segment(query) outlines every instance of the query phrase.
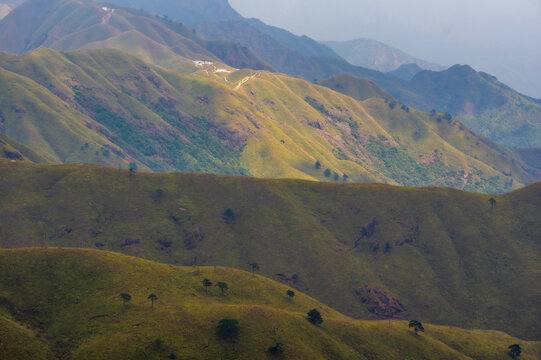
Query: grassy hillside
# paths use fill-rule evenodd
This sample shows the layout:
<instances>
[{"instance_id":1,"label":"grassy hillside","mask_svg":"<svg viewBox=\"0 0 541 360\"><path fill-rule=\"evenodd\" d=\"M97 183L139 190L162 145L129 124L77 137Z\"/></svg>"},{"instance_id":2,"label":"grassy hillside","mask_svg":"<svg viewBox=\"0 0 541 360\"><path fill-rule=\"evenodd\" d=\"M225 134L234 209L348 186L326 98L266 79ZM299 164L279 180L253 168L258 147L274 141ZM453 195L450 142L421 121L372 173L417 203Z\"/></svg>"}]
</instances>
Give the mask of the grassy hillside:
<instances>
[{"instance_id":1,"label":"grassy hillside","mask_svg":"<svg viewBox=\"0 0 541 360\"><path fill-rule=\"evenodd\" d=\"M85 48L115 48L126 51L162 66L169 67L173 70L191 74L197 70L192 60L216 61L218 67L224 67L219 62L225 62L233 67L272 70L269 66L257 59L249 50L231 42L204 40L189 28L162 15L152 15L141 10L121 8L89 1L83 2L68 0L55 0L51 1L31 0L14 10L0 25L0 50L18 53L23 53L41 47L47 47L59 50L75 50Z\"/></svg>"},{"instance_id":2,"label":"grassy hillside","mask_svg":"<svg viewBox=\"0 0 541 360\"><path fill-rule=\"evenodd\" d=\"M507 86L501 83L494 77L482 72L477 72L468 66L460 66L456 65L443 72L433 72L427 71L417 74L409 83L409 88L423 96L423 101L418 103L411 103L413 107L426 110L435 109L456 114L475 132L499 142L508 146L521 147L537 147L541 145L541 105L539 101L520 94Z\"/></svg>"},{"instance_id":3,"label":"grassy hillside","mask_svg":"<svg viewBox=\"0 0 541 360\"><path fill-rule=\"evenodd\" d=\"M409 81L404 81L392 75L352 65L339 57L328 48L308 38L294 36L280 29L270 27L256 20L245 21L225 2L200 4L196 1L138 3L128 2L132 6L140 6L161 15L152 15L143 11L110 5L106 7L94 2L78 2L71 0L30 0L10 13L0 24L0 50L20 53L41 47L49 47L59 50L112 47L129 52L147 61L183 73L192 73L198 70L191 60L205 60L215 62L214 67L202 70L208 72L226 68L222 62L234 68L246 68L278 71L310 80L321 79L344 73L368 79L376 83L404 104L425 111L435 110L458 115L473 131L507 146L520 147L540 147L541 107L539 101L522 95L506 86L490 75L476 72L467 66L456 66L444 71L427 71L419 73ZM168 17L183 20L205 18L203 22L197 21L196 31ZM200 34L212 41L204 40Z\"/></svg>"},{"instance_id":4,"label":"grassy hillside","mask_svg":"<svg viewBox=\"0 0 541 360\"><path fill-rule=\"evenodd\" d=\"M143 174L85 165L43 167L22 162L1 162L0 195L0 239L2 247L51 246L71 246L111 250L168 263L184 265L221 265L247 269L250 262L258 262L262 273L308 294L351 316L367 319L391 317L402 319L419 317L428 322L458 326L502 330L523 338L536 339L541 338L540 317L541 250L539 246L541 189L537 184L506 195L495 196L496 203L492 206L487 195L477 195L454 190L425 188L411 189L373 184L337 184L283 180L263 180L195 174Z\"/></svg>"},{"instance_id":5,"label":"grassy hillside","mask_svg":"<svg viewBox=\"0 0 541 360\"><path fill-rule=\"evenodd\" d=\"M520 343L524 349L523 359L534 359L541 354L541 343L522 341L497 331L471 331L439 326L426 326L426 332L416 336L404 322L394 322L389 329L387 323L353 321L298 291L292 300L285 295L289 287L249 273L222 267L178 267L160 264L108 252L68 249L0 250L0 322L4 325L0 331L3 355L19 359L92 359L99 355L99 359L160 359L169 358L192 359L261 359L277 357L287 359L387 359L405 358L426 359L507 359L506 349L510 344ZM240 330L236 338L229 340L218 337L215 329L219 320L224 318L238 318ZM205 290L201 282L204 278L228 283L229 289L223 297L215 286ZM321 311L324 321L319 327L306 321L306 312L314 308ZM277 342L284 343L284 353L278 356L272 355L266 350ZM132 295L131 301L125 305L119 296L124 291ZM147 296L151 292L159 297L152 308Z\"/></svg>"},{"instance_id":6,"label":"grassy hillside","mask_svg":"<svg viewBox=\"0 0 541 360\"><path fill-rule=\"evenodd\" d=\"M410 92L395 93L391 90L391 94L404 103L421 110L428 111L435 110L457 115L464 124L471 128L475 132L507 146L527 148L540 146L541 112L541 105L539 101L520 94L507 86L501 83L494 77L481 72L477 72L470 67L456 65L444 71L423 71L417 74L405 85ZM357 81L358 87L363 88L362 80L351 76L335 76L320 83L345 94L358 98L358 91L355 85Z\"/></svg>"},{"instance_id":7,"label":"grassy hillside","mask_svg":"<svg viewBox=\"0 0 541 360\"><path fill-rule=\"evenodd\" d=\"M406 185L443 185L476 191L500 192L536 181L538 174L514 153L475 135L455 120L443 121L389 100L375 99L360 103L351 98L300 79L267 72L242 71L213 73L202 68L196 76L185 76L145 63L120 51L100 49L66 53L42 49L23 55L1 54L0 67L13 88L0 104L4 120L3 132L54 162L93 162L126 168L128 163L136 163L141 170L165 171L184 170L278 178L296 178L338 181L375 181ZM45 117L49 108L57 113ZM44 118L55 126L45 126Z\"/></svg>"},{"instance_id":8,"label":"grassy hillside","mask_svg":"<svg viewBox=\"0 0 541 360\"><path fill-rule=\"evenodd\" d=\"M0 133L0 157L9 160L16 161L20 161L24 160L40 164L47 164L48 161L27 147L21 144L14 141L8 137Z\"/></svg>"}]
</instances>

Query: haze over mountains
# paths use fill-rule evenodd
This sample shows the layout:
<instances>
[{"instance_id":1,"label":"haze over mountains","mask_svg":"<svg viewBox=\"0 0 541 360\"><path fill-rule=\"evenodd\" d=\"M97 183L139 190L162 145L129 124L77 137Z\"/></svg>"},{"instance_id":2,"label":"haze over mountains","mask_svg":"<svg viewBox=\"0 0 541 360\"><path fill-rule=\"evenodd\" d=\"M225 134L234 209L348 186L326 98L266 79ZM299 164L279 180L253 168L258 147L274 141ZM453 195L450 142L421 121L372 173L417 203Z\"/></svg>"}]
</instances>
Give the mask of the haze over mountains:
<instances>
[{"instance_id":1,"label":"haze over mountains","mask_svg":"<svg viewBox=\"0 0 541 360\"><path fill-rule=\"evenodd\" d=\"M9 13L0 23L0 358L28 360L153 359L337 359L504 360L511 357L532 360L541 358L541 268L541 139L541 101L519 93L491 75L461 64L442 69L371 39L330 46L241 15L225 0L115 0L111 3L71 0L27 0L23 5L11 0Z\"/></svg>"},{"instance_id":2,"label":"haze over mountains","mask_svg":"<svg viewBox=\"0 0 541 360\"><path fill-rule=\"evenodd\" d=\"M339 0L332 2L320 0L300 0L296 1L280 0L270 2L263 0L232 0L231 4L245 16L259 18L267 23L284 28L298 34L305 34L317 40L347 41L361 37L375 39L414 55L419 58L447 66L457 64L467 64L480 71L490 73L517 90L530 96L541 98L541 68L538 64L541 57L541 43L538 35L541 31L541 5L538 1L520 0L513 2L482 0L473 1L461 0L450 2L435 2L424 0L401 2L382 0L377 2L362 0Z\"/></svg>"},{"instance_id":3,"label":"haze over mountains","mask_svg":"<svg viewBox=\"0 0 541 360\"><path fill-rule=\"evenodd\" d=\"M345 59L352 64L373 69L384 72L390 72L397 69L403 65L410 64L417 64L421 69L432 70L445 70L444 66L431 63L414 57L398 49L393 48L387 45L372 39L362 38L344 42L334 41L328 41L324 43Z\"/></svg>"}]
</instances>

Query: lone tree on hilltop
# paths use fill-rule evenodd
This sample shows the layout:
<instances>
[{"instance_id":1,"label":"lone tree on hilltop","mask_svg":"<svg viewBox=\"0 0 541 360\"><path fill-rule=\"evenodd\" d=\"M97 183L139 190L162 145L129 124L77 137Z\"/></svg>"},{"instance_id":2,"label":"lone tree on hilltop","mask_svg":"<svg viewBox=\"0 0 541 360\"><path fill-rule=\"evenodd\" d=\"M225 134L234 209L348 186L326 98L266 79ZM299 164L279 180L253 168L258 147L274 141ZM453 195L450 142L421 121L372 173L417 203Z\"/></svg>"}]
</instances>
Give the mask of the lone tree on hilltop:
<instances>
[{"instance_id":1,"label":"lone tree on hilltop","mask_svg":"<svg viewBox=\"0 0 541 360\"><path fill-rule=\"evenodd\" d=\"M213 284L210 280L205 278L205 279L202 280L202 283L205 288L206 293L208 293L208 288L212 286Z\"/></svg>"},{"instance_id":2,"label":"lone tree on hilltop","mask_svg":"<svg viewBox=\"0 0 541 360\"><path fill-rule=\"evenodd\" d=\"M287 296L291 299L295 296L295 292L291 290L287 290L286 293Z\"/></svg>"},{"instance_id":3,"label":"lone tree on hilltop","mask_svg":"<svg viewBox=\"0 0 541 360\"><path fill-rule=\"evenodd\" d=\"M226 224L230 224L235 220L236 216L234 212L230 207L223 212L222 217Z\"/></svg>"},{"instance_id":4,"label":"lone tree on hilltop","mask_svg":"<svg viewBox=\"0 0 541 360\"><path fill-rule=\"evenodd\" d=\"M491 209L492 211L497 203L496 199L492 197L489 200L490 205L491 203Z\"/></svg>"},{"instance_id":5,"label":"lone tree on hilltop","mask_svg":"<svg viewBox=\"0 0 541 360\"><path fill-rule=\"evenodd\" d=\"M131 300L132 296L128 293L122 293L119 295L121 299L122 299L124 304L126 304Z\"/></svg>"},{"instance_id":6,"label":"lone tree on hilltop","mask_svg":"<svg viewBox=\"0 0 541 360\"><path fill-rule=\"evenodd\" d=\"M509 355L513 358L519 358L522 352L521 346L518 344L514 344L509 346Z\"/></svg>"},{"instance_id":7,"label":"lone tree on hilltop","mask_svg":"<svg viewBox=\"0 0 541 360\"><path fill-rule=\"evenodd\" d=\"M217 334L222 337L225 338L229 339L233 338L237 336L240 329L239 328L239 321L235 319L226 318L219 321L219 323L216 329L217 329Z\"/></svg>"},{"instance_id":8,"label":"lone tree on hilltop","mask_svg":"<svg viewBox=\"0 0 541 360\"><path fill-rule=\"evenodd\" d=\"M224 296L224 290L228 290L228 286L227 283L223 282L219 282L215 285L218 286L220 288L221 292L221 296Z\"/></svg>"},{"instance_id":9,"label":"lone tree on hilltop","mask_svg":"<svg viewBox=\"0 0 541 360\"><path fill-rule=\"evenodd\" d=\"M320 325L323 321L322 317L320 313L317 309L312 309L307 313L308 317L307 316L308 321L315 325Z\"/></svg>"},{"instance_id":10,"label":"lone tree on hilltop","mask_svg":"<svg viewBox=\"0 0 541 360\"><path fill-rule=\"evenodd\" d=\"M424 332L424 328L421 322L417 320L411 320L409 323L409 328L413 328L415 332L415 334L418 334L419 331Z\"/></svg>"},{"instance_id":11,"label":"lone tree on hilltop","mask_svg":"<svg viewBox=\"0 0 541 360\"><path fill-rule=\"evenodd\" d=\"M154 305L154 301L157 301L158 299L158 297L153 293L152 293L147 297L150 301L151 299L151 306L153 309Z\"/></svg>"},{"instance_id":12,"label":"lone tree on hilltop","mask_svg":"<svg viewBox=\"0 0 541 360\"><path fill-rule=\"evenodd\" d=\"M319 169L318 170L321 168L321 164L319 160L317 160L315 164L315 169Z\"/></svg>"},{"instance_id":13,"label":"lone tree on hilltop","mask_svg":"<svg viewBox=\"0 0 541 360\"><path fill-rule=\"evenodd\" d=\"M273 355L279 355L283 353L284 351L283 347L283 343L279 342L278 342L273 346L269 347L268 351Z\"/></svg>"},{"instance_id":14,"label":"lone tree on hilltop","mask_svg":"<svg viewBox=\"0 0 541 360\"><path fill-rule=\"evenodd\" d=\"M255 271L259 271L260 269L259 265L257 264L259 263L254 262L253 263L249 263L249 265L252 271L252 274L255 274Z\"/></svg>"}]
</instances>

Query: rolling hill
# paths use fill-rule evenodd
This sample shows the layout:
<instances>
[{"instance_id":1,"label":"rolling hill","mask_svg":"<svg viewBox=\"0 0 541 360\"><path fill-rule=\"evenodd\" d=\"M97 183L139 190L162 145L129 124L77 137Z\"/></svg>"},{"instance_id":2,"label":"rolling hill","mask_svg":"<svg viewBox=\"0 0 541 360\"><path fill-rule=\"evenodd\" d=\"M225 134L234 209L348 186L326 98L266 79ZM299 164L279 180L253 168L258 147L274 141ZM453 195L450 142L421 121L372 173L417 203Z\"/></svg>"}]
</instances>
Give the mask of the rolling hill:
<instances>
[{"instance_id":1,"label":"rolling hill","mask_svg":"<svg viewBox=\"0 0 541 360\"><path fill-rule=\"evenodd\" d=\"M538 170L522 161L514 152L475 135L453 118L442 121L440 116L419 112L391 100L372 98L362 103L321 86L280 74L247 70L233 72L215 73L187 76L145 63L136 58L116 50L100 49L60 53L45 48L24 55L0 54L0 68L6 80L1 83L10 88L0 102L3 119L2 132L56 163L89 162L125 168L132 162L142 170L165 171L181 170L280 178L284 177L338 181L375 181L406 185L443 185L484 192L500 192L534 182L539 178Z\"/></svg>"},{"instance_id":2,"label":"rolling hill","mask_svg":"<svg viewBox=\"0 0 541 360\"><path fill-rule=\"evenodd\" d=\"M99 355L99 359L212 359L262 359L279 357L285 359L389 359L393 358L502 360L508 358L507 346L519 342L525 350L521 358L535 360L541 353L541 343L526 342L495 331L471 331L441 326L425 325L426 332L416 336L403 321L395 321L390 328L386 322L355 321L340 314L299 292L291 300L285 294L288 287L259 276L227 268L197 267L193 268L170 266L107 252L70 249L0 250L0 339L4 357L23 359L93 359ZM239 334L230 339L217 336L216 326L222 318L239 319ZM209 291L200 284L203 278L227 282L229 289L222 297L214 285ZM314 307L321 312L324 320L320 326L311 325L306 319L306 312ZM267 349L279 342L283 344L283 354L273 355ZM118 294L127 292L133 297L125 305ZM158 299L152 307L147 297L150 292L158 294Z\"/></svg>"},{"instance_id":3,"label":"rolling hill","mask_svg":"<svg viewBox=\"0 0 541 360\"><path fill-rule=\"evenodd\" d=\"M0 160L0 247L59 246L109 250L172 264L187 265L219 265L248 269L248 263L258 262L263 274L310 295L347 315L365 319L392 318L401 319L420 318L427 322L463 327L501 330L522 338L535 340L541 337L540 317L541 251L539 247L541 188L538 184L507 194L493 197L443 188L405 188L374 184L337 184L287 180L260 180L247 177L228 177L203 174L149 174L85 165L40 166L28 163Z\"/></svg>"}]
</instances>

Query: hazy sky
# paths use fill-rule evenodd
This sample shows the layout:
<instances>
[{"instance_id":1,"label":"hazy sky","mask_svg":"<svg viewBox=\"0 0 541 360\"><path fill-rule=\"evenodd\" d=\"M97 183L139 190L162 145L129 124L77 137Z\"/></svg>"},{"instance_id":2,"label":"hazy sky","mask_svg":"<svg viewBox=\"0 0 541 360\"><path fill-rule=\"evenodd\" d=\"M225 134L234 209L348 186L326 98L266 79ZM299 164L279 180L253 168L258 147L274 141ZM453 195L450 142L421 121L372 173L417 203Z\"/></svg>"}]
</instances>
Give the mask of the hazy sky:
<instances>
[{"instance_id":1,"label":"hazy sky","mask_svg":"<svg viewBox=\"0 0 541 360\"><path fill-rule=\"evenodd\" d=\"M459 0L449 1L425 0L230 0L231 5L246 17L256 17L271 25L279 26L299 35L305 34L317 40L348 40L360 37L367 37L382 41L418 57L445 65L468 63L480 70L490 72L509 82L531 82L531 87L541 83L541 0ZM541 96L541 84L538 93L533 95Z\"/></svg>"}]
</instances>

